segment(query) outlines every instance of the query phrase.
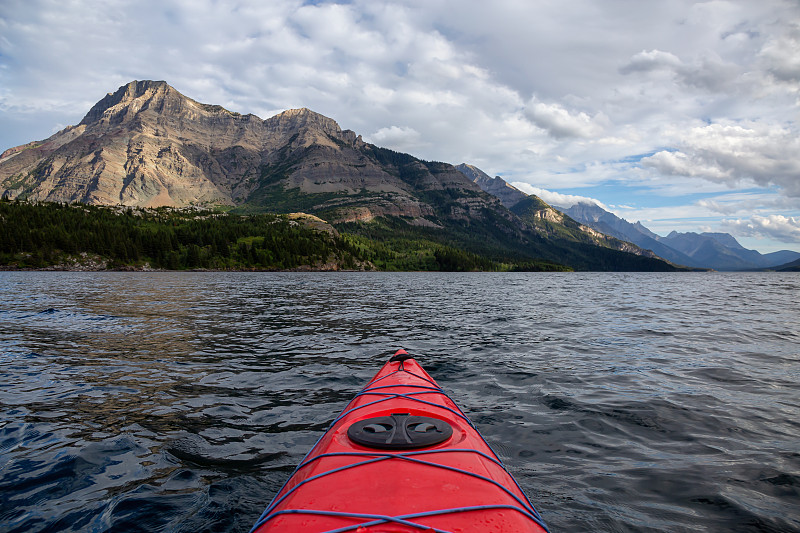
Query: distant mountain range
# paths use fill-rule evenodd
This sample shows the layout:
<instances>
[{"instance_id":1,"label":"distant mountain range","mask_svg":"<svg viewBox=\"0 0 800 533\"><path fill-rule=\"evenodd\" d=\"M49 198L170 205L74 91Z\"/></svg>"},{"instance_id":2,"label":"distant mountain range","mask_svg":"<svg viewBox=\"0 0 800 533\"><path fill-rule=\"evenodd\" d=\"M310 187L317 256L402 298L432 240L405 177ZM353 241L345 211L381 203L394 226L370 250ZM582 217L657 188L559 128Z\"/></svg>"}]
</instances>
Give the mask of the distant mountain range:
<instances>
[{"instance_id":1,"label":"distant mountain range","mask_svg":"<svg viewBox=\"0 0 800 533\"><path fill-rule=\"evenodd\" d=\"M680 233L673 231L667 237L661 238L662 242L688 255L698 264L704 264L719 270L741 270L771 268L779 267L800 257L800 253L785 250L764 254L754 250L745 249L728 233Z\"/></svg>"},{"instance_id":2,"label":"distant mountain range","mask_svg":"<svg viewBox=\"0 0 800 533\"><path fill-rule=\"evenodd\" d=\"M162 81L133 81L101 99L76 126L70 126L47 139L6 150L0 157L0 196L7 199L145 207L203 207L230 210L236 213L310 213L328 221L341 231L394 245L401 240L406 251L419 242L438 243L500 262L518 264L542 260L582 270L675 270L652 252L614 236L606 235L552 208L537 197L525 195L500 180L477 181L463 172L482 173L473 167L426 161L367 143L353 131L341 129L334 120L304 108L286 111L265 120L192 100Z\"/></svg>"},{"instance_id":3,"label":"distant mountain range","mask_svg":"<svg viewBox=\"0 0 800 533\"><path fill-rule=\"evenodd\" d=\"M566 214L600 231L634 243L643 248L651 250L659 256L676 264L694 267L728 271L736 271L775 268L800 258L800 253L786 250L765 254L744 248L728 233L681 233L673 231L665 237L657 235L638 222L633 224L622 219L594 204L582 203L563 209Z\"/></svg>"},{"instance_id":4,"label":"distant mountain range","mask_svg":"<svg viewBox=\"0 0 800 533\"><path fill-rule=\"evenodd\" d=\"M631 223L618 217L593 203L583 202L568 208L552 206L572 219L601 233L636 245L674 264L697 268L730 271L755 270L759 269L786 270L796 269L800 260L800 253L786 250L765 254L742 247L731 234L723 233L679 233L674 231L665 237L657 235L639 222ZM512 210L530 196L506 182L499 176L493 178L473 165L461 164L456 167L485 191L498 197L503 205Z\"/></svg>"}]
</instances>

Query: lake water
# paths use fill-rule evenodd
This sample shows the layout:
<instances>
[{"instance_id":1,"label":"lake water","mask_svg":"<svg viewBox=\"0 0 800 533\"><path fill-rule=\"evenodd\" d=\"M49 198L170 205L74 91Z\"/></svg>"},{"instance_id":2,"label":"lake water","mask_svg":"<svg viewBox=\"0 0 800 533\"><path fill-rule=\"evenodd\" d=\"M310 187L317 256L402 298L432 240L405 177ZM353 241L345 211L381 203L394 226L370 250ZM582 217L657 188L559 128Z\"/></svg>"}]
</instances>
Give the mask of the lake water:
<instances>
[{"instance_id":1,"label":"lake water","mask_svg":"<svg viewBox=\"0 0 800 533\"><path fill-rule=\"evenodd\" d=\"M248 531L271 498L334 417L398 347L410 351L473 420L540 511L553 532L614 531L800 531L800 274L746 273L617 274L613 273L440 274L436 273L93 273L0 272L0 531Z\"/></svg>"}]
</instances>

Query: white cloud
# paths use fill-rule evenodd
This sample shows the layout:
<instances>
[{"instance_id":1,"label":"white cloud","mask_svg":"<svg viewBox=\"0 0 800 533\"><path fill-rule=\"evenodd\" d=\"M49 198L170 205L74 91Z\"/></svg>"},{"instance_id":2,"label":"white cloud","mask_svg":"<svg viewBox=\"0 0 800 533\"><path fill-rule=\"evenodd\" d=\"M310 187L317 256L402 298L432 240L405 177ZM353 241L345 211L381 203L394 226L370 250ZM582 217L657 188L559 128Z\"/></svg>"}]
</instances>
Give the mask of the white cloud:
<instances>
[{"instance_id":1,"label":"white cloud","mask_svg":"<svg viewBox=\"0 0 800 533\"><path fill-rule=\"evenodd\" d=\"M740 66L723 60L715 54L706 52L706 55L699 57L694 64L684 66L677 70L678 80L684 85L709 91L727 93L739 91L738 78L746 71Z\"/></svg>"},{"instance_id":2,"label":"white cloud","mask_svg":"<svg viewBox=\"0 0 800 533\"><path fill-rule=\"evenodd\" d=\"M786 243L800 243L800 218L786 217L779 215L773 215L766 217L755 215L747 219L737 219L723 220L722 227L733 234L745 237L767 238Z\"/></svg>"},{"instance_id":3,"label":"white cloud","mask_svg":"<svg viewBox=\"0 0 800 533\"><path fill-rule=\"evenodd\" d=\"M672 53L656 50L644 51L644 50L631 57L630 61L619 70L623 74L629 74L637 72L648 72L662 70L674 70L682 67L682 63L680 59Z\"/></svg>"},{"instance_id":4,"label":"white cloud","mask_svg":"<svg viewBox=\"0 0 800 533\"><path fill-rule=\"evenodd\" d=\"M672 53L656 50L641 52L631 57L630 61L618 70L621 74L626 75L637 73L652 73L665 74L673 78L678 84L710 91L727 92L738 89L735 84L738 78L743 72L742 68L733 63L725 61L718 55L708 51L703 55L694 58L693 62L687 63Z\"/></svg>"},{"instance_id":5,"label":"white cloud","mask_svg":"<svg viewBox=\"0 0 800 533\"><path fill-rule=\"evenodd\" d=\"M761 50L759 55L767 71L780 81L791 83L800 82L800 25L796 22L789 25L784 34L770 39Z\"/></svg>"},{"instance_id":6,"label":"white cloud","mask_svg":"<svg viewBox=\"0 0 800 533\"><path fill-rule=\"evenodd\" d=\"M412 128L408 127L391 126L391 127L382 128L365 138L366 141L381 146L390 148L401 151L419 146L420 138L420 134Z\"/></svg>"},{"instance_id":7,"label":"white cloud","mask_svg":"<svg viewBox=\"0 0 800 533\"><path fill-rule=\"evenodd\" d=\"M653 168L666 175L688 176L724 183L730 187L757 185L763 187L777 185L789 196L800 196L800 138L795 130L785 127L752 122L741 124L726 121L726 123L693 128L687 132L680 143L678 151L661 151L640 161L642 165Z\"/></svg>"},{"instance_id":8,"label":"white cloud","mask_svg":"<svg viewBox=\"0 0 800 533\"><path fill-rule=\"evenodd\" d=\"M570 112L558 104L546 104L533 98L526 107L524 113L534 124L548 132L552 136L557 138L572 137L589 138L601 135L604 129L604 125L608 121L600 112L593 117L584 112Z\"/></svg>"},{"instance_id":9,"label":"white cloud","mask_svg":"<svg viewBox=\"0 0 800 533\"><path fill-rule=\"evenodd\" d=\"M715 181L724 181L731 173L717 167L716 162L706 162L699 158L694 159L690 156L683 152L661 151L653 155L640 160L642 164L656 169L665 174L695 177L701 177Z\"/></svg>"},{"instance_id":10,"label":"white cloud","mask_svg":"<svg viewBox=\"0 0 800 533\"><path fill-rule=\"evenodd\" d=\"M700 200L697 205L712 212L724 215L733 215L742 212L743 207L740 203L722 202L721 201L708 199L709 200Z\"/></svg>"},{"instance_id":11,"label":"white cloud","mask_svg":"<svg viewBox=\"0 0 800 533\"><path fill-rule=\"evenodd\" d=\"M730 216L745 216L749 214L769 215L794 212L800 205L800 199L792 198L780 195L775 192L767 191L763 192L751 192L729 193L699 200L696 205L712 213Z\"/></svg>"},{"instance_id":12,"label":"white cloud","mask_svg":"<svg viewBox=\"0 0 800 533\"><path fill-rule=\"evenodd\" d=\"M528 194L532 194L537 196L547 203L551 205L568 208L579 203L587 203L597 205L607 210L610 209L597 199L583 196L564 194L532 186L523 182L513 182L513 186Z\"/></svg>"}]
</instances>

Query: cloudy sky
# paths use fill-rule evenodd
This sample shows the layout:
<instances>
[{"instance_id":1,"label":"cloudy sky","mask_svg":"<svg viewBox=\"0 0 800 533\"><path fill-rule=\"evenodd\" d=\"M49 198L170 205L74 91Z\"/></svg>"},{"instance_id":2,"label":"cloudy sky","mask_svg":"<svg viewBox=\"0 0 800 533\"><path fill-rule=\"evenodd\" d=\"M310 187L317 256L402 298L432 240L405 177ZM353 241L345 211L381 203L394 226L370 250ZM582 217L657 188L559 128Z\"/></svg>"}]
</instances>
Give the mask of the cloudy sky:
<instances>
[{"instance_id":1,"label":"cloudy sky","mask_svg":"<svg viewBox=\"0 0 800 533\"><path fill-rule=\"evenodd\" d=\"M744 246L766 252L782 249L800 250L800 3L796 0L359 0L338 2L287 0L1 0L0 5L0 150L46 137L81 118L105 94L134 79L165 80L190 98L266 118L287 108L306 107L330 117L374 143L430 160L470 163L558 206L590 198L629 221L640 220L653 231L720 231L732 233Z\"/></svg>"}]
</instances>

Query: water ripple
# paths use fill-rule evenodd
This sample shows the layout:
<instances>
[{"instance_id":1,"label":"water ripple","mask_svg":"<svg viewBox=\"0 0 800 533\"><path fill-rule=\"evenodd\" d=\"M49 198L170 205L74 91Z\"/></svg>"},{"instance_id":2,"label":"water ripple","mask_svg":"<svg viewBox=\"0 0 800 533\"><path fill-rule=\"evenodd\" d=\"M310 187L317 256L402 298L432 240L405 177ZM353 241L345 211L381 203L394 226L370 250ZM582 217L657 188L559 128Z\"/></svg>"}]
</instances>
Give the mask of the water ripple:
<instances>
[{"instance_id":1,"label":"water ripple","mask_svg":"<svg viewBox=\"0 0 800 533\"><path fill-rule=\"evenodd\" d=\"M800 454L796 446L800 427L800 316L795 312L800 276L794 274L560 274L50 273L0 273L0 492L0 528L4 531L246 531L340 409L398 346L420 355L425 367L467 412L512 471L554 531L800 531Z\"/></svg>"}]
</instances>

